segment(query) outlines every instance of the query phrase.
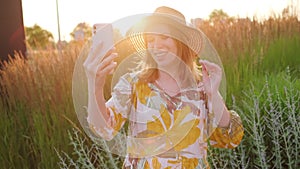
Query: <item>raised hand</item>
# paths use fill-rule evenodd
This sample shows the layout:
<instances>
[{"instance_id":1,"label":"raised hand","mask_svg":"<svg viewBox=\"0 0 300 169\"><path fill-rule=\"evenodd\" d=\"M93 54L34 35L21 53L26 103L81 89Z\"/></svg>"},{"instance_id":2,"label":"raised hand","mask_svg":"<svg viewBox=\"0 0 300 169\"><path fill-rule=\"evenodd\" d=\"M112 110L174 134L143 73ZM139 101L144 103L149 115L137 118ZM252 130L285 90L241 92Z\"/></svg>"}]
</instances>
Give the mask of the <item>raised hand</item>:
<instances>
[{"instance_id":1,"label":"raised hand","mask_svg":"<svg viewBox=\"0 0 300 169\"><path fill-rule=\"evenodd\" d=\"M222 71L220 67L216 64L205 60L200 60L199 62L202 66L203 82L206 93L210 96L217 93L219 89L220 84L222 77Z\"/></svg>"},{"instance_id":2,"label":"raised hand","mask_svg":"<svg viewBox=\"0 0 300 169\"><path fill-rule=\"evenodd\" d=\"M105 79L108 74L113 73L114 69L115 68L117 64L114 60L118 55L115 51L115 48L109 49L107 53L106 54L104 50L103 52L103 43L106 43L104 42L99 42L95 47L95 48L92 47L87 58L83 64L89 82L89 80L95 81L95 85L99 87L99 85L103 87L105 83Z\"/></svg>"}]
</instances>

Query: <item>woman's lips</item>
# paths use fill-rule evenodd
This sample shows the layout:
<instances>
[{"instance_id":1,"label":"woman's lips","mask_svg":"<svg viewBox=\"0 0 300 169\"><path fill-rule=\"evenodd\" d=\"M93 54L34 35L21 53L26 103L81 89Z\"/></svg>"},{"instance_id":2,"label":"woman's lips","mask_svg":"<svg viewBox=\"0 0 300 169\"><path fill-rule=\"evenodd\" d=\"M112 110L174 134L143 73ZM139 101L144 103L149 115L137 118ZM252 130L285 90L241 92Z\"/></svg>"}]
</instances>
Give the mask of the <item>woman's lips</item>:
<instances>
[{"instance_id":1,"label":"woman's lips","mask_svg":"<svg viewBox=\"0 0 300 169\"><path fill-rule=\"evenodd\" d=\"M168 52L166 51L161 51L159 52L153 52L154 56L160 58L158 57L162 57L168 54Z\"/></svg>"}]
</instances>

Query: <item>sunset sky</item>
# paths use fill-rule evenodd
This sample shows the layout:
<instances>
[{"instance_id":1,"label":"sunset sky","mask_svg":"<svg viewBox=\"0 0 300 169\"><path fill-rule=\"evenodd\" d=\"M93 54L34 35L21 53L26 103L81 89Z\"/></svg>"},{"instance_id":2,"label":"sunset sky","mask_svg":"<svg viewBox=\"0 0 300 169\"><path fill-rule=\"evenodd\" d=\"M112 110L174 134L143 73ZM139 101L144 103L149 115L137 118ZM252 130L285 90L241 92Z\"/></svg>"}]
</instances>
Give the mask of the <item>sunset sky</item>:
<instances>
[{"instance_id":1,"label":"sunset sky","mask_svg":"<svg viewBox=\"0 0 300 169\"><path fill-rule=\"evenodd\" d=\"M119 19L132 15L153 12L156 7L166 5L174 8L182 12L186 16L187 20L194 18L208 18L209 14L215 9L221 9L231 16L242 17L248 17L252 18L254 15L258 17L266 17L273 13L279 14L286 7L291 3L298 6L298 11L300 8L299 0L209 0L205 1L201 0L126 0L128 1L120 0L71 0L57 0L58 4L61 35L61 39L69 41L70 37L69 35L79 22L85 22L91 25L98 23L113 22ZM24 25L29 27L36 24L49 31L53 34L56 41L58 40L57 16L56 13L56 0L22 0Z\"/></svg>"}]
</instances>

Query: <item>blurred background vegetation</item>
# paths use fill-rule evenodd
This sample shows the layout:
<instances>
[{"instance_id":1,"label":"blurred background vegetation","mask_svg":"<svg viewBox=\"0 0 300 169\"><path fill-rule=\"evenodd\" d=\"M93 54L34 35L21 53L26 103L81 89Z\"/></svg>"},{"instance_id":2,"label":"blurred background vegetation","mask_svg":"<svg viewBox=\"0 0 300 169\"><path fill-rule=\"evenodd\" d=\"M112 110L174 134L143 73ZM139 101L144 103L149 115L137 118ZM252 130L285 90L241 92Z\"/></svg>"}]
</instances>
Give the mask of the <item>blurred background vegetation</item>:
<instances>
[{"instance_id":1,"label":"blurred background vegetation","mask_svg":"<svg viewBox=\"0 0 300 169\"><path fill-rule=\"evenodd\" d=\"M287 7L280 16L275 15L262 21L255 18L232 18L221 10L216 10L211 13L209 20L197 20L196 26L204 32L212 42L220 55L225 71L227 83L227 103L228 107L236 110L241 116L245 129L245 135L240 146L233 150L209 149L210 156L209 160L212 168L299 168L300 164L300 92L300 22L292 7ZM0 73L0 114L0 131L2 135L0 142L0 165L4 168L91 168L119 168L122 163L122 157L115 156L106 151L104 142L100 145L95 145L84 133L79 123L74 109L72 97L72 76L75 63L82 49L91 36L91 27L85 23L79 23L72 33L73 40L69 42L62 42L62 52L57 51L52 34L37 25L25 29L27 44L29 46L28 57L26 61L17 55L8 62L3 63L3 68ZM120 56L126 57L133 49L129 41L125 40L116 45ZM76 40L75 33L79 29L84 31L85 38ZM117 35L118 30L114 30Z\"/></svg>"}]
</instances>

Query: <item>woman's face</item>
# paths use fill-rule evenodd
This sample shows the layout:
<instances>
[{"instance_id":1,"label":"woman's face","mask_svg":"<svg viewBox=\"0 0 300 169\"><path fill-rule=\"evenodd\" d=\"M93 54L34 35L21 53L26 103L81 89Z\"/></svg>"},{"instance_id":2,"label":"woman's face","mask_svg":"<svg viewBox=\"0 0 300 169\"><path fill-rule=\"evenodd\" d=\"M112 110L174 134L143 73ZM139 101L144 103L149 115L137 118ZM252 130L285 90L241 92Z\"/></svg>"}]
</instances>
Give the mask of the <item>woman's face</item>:
<instances>
[{"instance_id":1,"label":"woman's face","mask_svg":"<svg viewBox=\"0 0 300 169\"><path fill-rule=\"evenodd\" d=\"M146 35L146 42L148 50L150 54L153 58L159 67L163 67L174 66L174 64L178 62L178 56L177 58L178 53L178 49L176 43L176 41L171 37L167 35L171 35L169 27L163 24L156 24L158 25L151 26L149 30L151 31L149 32L160 32L160 34L150 34Z\"/></svg>"}]
</instances>

